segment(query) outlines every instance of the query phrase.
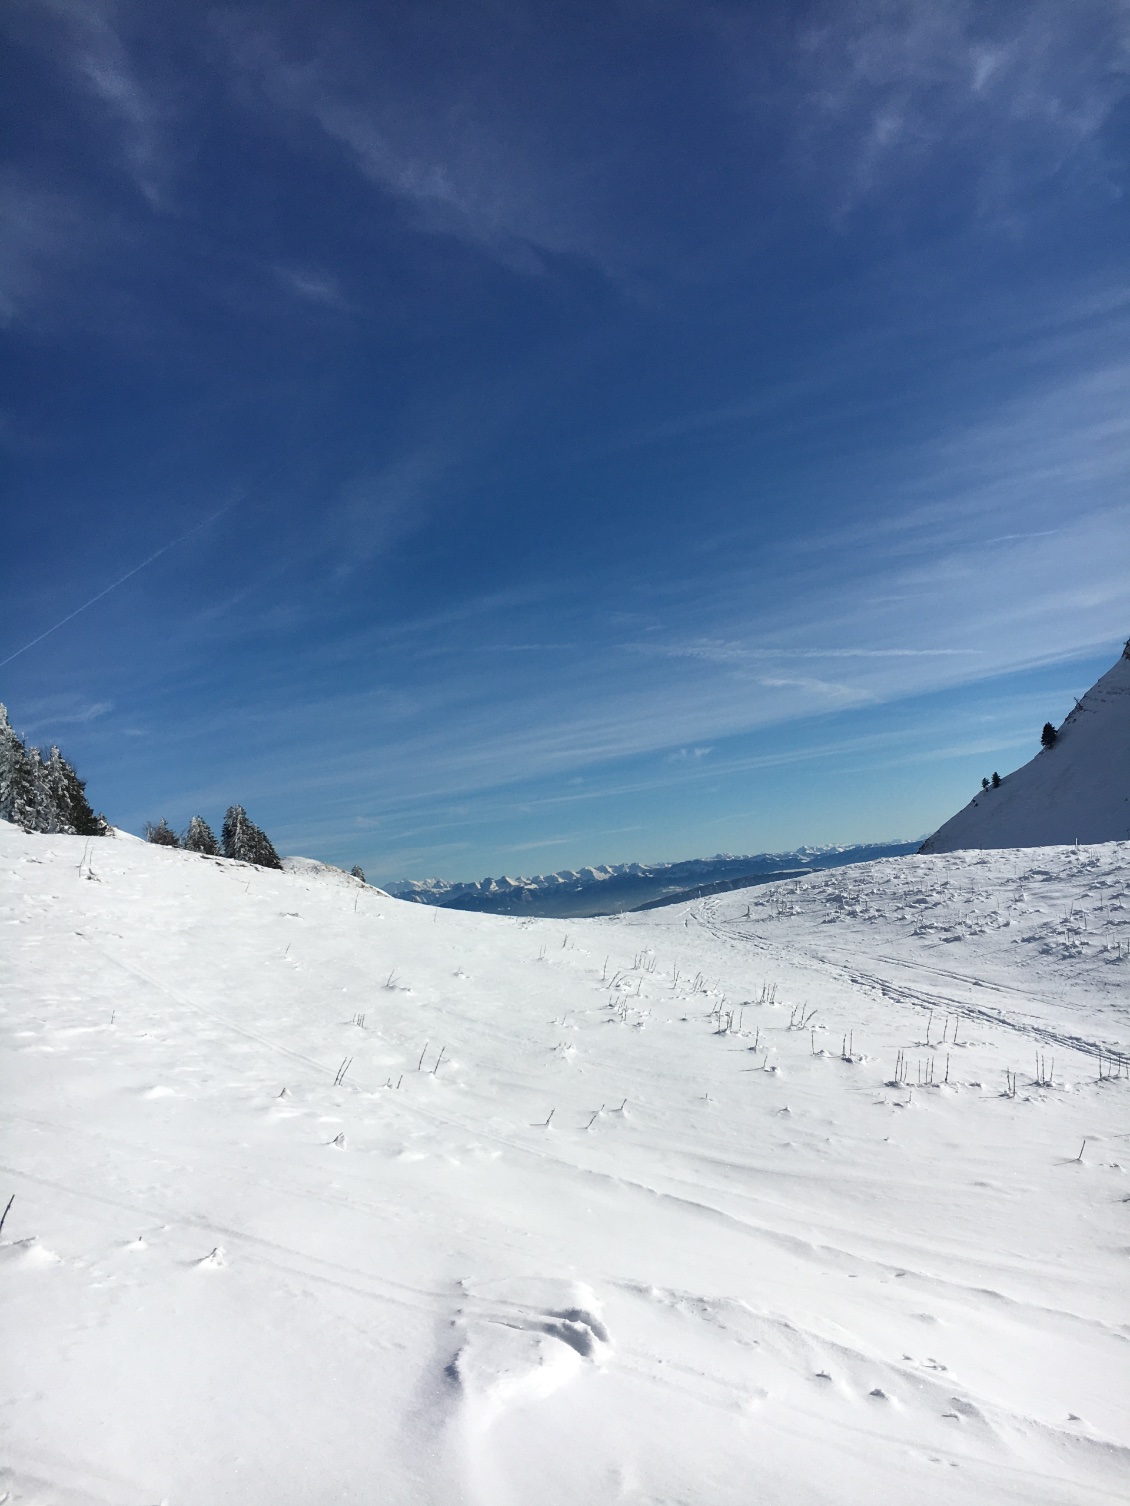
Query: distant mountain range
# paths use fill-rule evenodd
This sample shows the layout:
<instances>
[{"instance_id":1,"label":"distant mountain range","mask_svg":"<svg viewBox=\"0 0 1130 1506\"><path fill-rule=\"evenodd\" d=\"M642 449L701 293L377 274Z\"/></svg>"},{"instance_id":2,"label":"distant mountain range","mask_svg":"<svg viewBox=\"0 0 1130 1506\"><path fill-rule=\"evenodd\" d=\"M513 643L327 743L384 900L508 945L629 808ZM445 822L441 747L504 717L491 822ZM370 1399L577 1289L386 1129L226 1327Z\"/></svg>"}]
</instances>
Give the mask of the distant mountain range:
<instances>
[{"instance_id":1,"label":"distant mountain range","mask_svg":"<svg viewBox=\"0 0 1130 1506\"><path fill-rule=\"evenodd\" d=\"M923 853L942 853L963 849L1029 847L1081 843L1090 844L1130 839L1130 640L1118 662L1088 690L1058 730L1047 727L1045 747L1025 765L986 788L922 844Z\"/></svg>"},{"instance_id":2,"label":"distant mountain range","mask_svg":"<svg viewBox=\"0 0 1130 1506\"><path fill-rule=\"evenodd\" d=\"M728 854L673 863L604 865L529 877L485 878L475 882L453 882L437 879L391 883L387 891L403 900L453 909L512 915L567 918L619 913L649 908L814 871L913 852L917 841L847 846L807 847L784 853L735 856Z\"/></svg>"}]
</instances>

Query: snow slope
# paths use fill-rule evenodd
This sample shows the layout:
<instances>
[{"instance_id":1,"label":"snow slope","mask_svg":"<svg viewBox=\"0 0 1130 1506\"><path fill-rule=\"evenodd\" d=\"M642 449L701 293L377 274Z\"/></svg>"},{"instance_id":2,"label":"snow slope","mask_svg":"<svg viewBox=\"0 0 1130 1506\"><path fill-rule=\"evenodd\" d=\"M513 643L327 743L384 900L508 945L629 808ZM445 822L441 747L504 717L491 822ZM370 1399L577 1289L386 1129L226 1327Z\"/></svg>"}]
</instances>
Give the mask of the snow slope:
<instances>
[{"instance_id":1,"label":"snow slope","mask_svg":"<svg viewBox=\"0 0 1130 1506\"><path fill-rule=\"evenodd\" d=\"M280 1503L711 1503L1091 1503L1125 1501L1130 1462L1126 1286L1127 1126L1130 970L1130 845L891 859L634 916L578 921L519 920L407 905L326 874L269 872L141 844L27 835L0 823L1 1197L16 1196L0 1239L0 1498L40 1506L276 1506Z\"/></svg>"},{"instance_id":2,"label":"snow slope","mask_svg":"<svg viewBox=\"0 0 1130 1506\"><path fill-rule=\"evenodd\" d=\"M281 859L283 870L288 874L336 885L356 896L358 890L367 888L372 895L389 897L386 890L367 884L365 879L356 877L342 869L316 860L298 856L288 856Z\"/></svg>"},{"instance_id":3,"label":"snow slope","mask_svg":"<svg viewBox=\"0 0 1130 1506\"><path fill-rule=\"evenodd\" d=\"M1084 696L1059 730L1056 742L1014 773L1003 778L999 788L985 790L923 843L922 851L938 853L975 848L1035 847L1075 842L1097 843L1130 838L1130 641L1120 659Z\"/></svg>"}]
</instances>

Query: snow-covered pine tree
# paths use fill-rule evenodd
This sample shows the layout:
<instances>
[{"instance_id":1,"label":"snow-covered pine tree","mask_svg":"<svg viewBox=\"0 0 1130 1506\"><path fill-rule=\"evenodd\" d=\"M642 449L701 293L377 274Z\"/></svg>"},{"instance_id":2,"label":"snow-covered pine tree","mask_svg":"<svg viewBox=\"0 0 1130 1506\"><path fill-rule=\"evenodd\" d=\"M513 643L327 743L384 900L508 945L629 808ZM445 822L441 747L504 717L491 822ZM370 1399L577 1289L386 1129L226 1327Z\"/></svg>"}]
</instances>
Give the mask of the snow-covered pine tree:
<instances>
[{"instance_id":1,"label":"snow-covered pine tree","mask_svg":"<svg viewBox=\"0 0 1130 1506\"><path fill-rule=\"evenodd\" d=\"M55 823L54 830L85 836L101 836L106 834L107 824L104 819L94 813L85 795L85 781L81 780L72 766L62 755L57 746L52 746L43 774L44 783L50 799Z\"/></svg>"},{"instance_id":2,"label":"snow-covered pine tree","mask_svg":"<svg viewBox=\"0 0 1130 1506\"><path fill-rule=\"evenodd\" d=\"M73 831L80 836L104 836L110 833L110 826L103 814L94 812L85 794L86 782L80 778L72 765L63 757L62 762L62 776L67 798L67 808Z\"/></svg>"},{"instance_id":3,"label":"snow-covered pine tree","mask_svg":"<svg viewBox=\"0 0 1130 1506\"><path fill-rule=\"evenodd\" d=\"M69 803L61 753L56 746L52 746L46 762L42 767L41 778L43 788L52 818L48 830L71 833L73 828L69 819Z\"/></svg>"},{"instance_id":4,"label":"snow-covered pine tree","mask_svg":"<svg viewBox=\"0 0 1130 1506\"><path fill-rule=\"evenodd\" d=\"M26 831L36 831L39 811L34 765L26 747L9 723L6 707L0 702L0 817L21 826Z\"/></svg>"},{"instance_id":5,"label":"snow-covered pine tree","mask_svg":"<svg viewBox=\"0 0 1130 1506\"><path fill-rule=\"evenodd\" d=\"M269 868L281 869L282 865L276 851L264 832L251 821L241 805L228 808L222 828L221 841L224 857Z\"/></svg>"},{"instance_id":6,"label":"snow-covered pine tree","mask_svg":"<svg viewBox=\"0 0 1130 1506\"><path fill-rule=\"evenodd\" d=\"M34 797L34 823L29 829L37 832L54 833L60 830L58 816L47 782L47 768L39 748L33 746L28 751Z\"/></svg>"},{"instance_id":7,"label":"snow-covered pine tree","mask_svg":"<svg viewBox=\"0 0 1130 1506\"><path fill-rule=\"evenodd\" d=\"M1056 729L1052 723L1046 722L1042 730L1041 737L1041 744L1044 750L1054 746L1058 735Z\"/></svg>"},{"instance_id":8,"label":"snow-covered pine tree","mask_svg":"<svg viewBox=\"0 0 1130 1506\"><path fill-rule=\"evenodd\" d=\"M22 826L26 831L53 832L91 836L105 835L110 829L103 817L95 815L85 797L85 784L56 747L52 747L46 762L37 748L28 749L11 727L5 707L0 703L0 816Z\"/></svg>"},{"instance_id":9,"label":"snow-covered pine tree","mask_svg":"<svg viewBox=\"0 0 1130 1506\"><path fill-rule=\"evenodd\" d=\"M177 833L169 827L164 817L157 823L147 822L145 828L145 840L155 845L178 848L182 845Z\"/></svg>"},{"instance_id":10,"label":"snow-covered pine tree","mask_svg":"<svg viewBox=\"0 0 1130 1506\"><path fill-rule=\"evenodd\" d=\"M191 818L184 840L184 846L186 850L200 854L215 857L220 856L220 849L215 836L203 817L198 815Z\"/></svg>"},{"instance_id":11,"label":"snow-covered pine tree","mask_svg":"<svg viewBox=\"0 0 1130 1506\"><path fill-rule=\"evenodd\" d=\"M363 883L366 882L364 872L360 865L354 865L351 871L351 876L358 879Z\"/></svg>"}]
</instances>

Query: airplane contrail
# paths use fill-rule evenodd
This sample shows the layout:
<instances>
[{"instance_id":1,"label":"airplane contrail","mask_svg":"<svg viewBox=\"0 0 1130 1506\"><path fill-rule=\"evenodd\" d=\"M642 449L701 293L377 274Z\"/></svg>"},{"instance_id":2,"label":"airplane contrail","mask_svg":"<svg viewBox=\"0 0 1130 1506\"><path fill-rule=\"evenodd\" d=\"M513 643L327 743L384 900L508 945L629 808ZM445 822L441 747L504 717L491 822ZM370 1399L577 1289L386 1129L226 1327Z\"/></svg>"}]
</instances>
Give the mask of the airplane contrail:
<instances>
[{"instance_id":1,"label":"airplane contrail","mask_svg":"<svg viewBox=\"0 0 1130 1506\"><path fill-rule=\"evenodd\" d=\"M100 591L56 623L0 661L0 669L32 648L110 593L145 568L159 557L185 540L230 509L235 503L231 502L200 521L188 530L162 546L119 578Z\"/></svg>"}]
</instances>

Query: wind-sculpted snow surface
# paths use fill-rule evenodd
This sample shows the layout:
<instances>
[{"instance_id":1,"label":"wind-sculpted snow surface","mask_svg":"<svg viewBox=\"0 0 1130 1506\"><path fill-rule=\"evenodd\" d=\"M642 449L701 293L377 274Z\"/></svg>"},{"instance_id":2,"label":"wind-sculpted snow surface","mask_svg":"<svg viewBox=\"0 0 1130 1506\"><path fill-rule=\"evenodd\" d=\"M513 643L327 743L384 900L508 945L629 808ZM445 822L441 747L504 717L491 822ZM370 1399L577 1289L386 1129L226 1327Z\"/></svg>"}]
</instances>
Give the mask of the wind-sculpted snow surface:
<instances>
[{"instance_id":1,"label":"wind-sculpted snow surface","mask_svg":"<svg viewBox=\"0 0 1130 1506\"><path fill-rule=\"evenodd\" d=\"M580 921L519 920L406 905L315 865L277 873L136 843L30 835L0 824L0 911L3 1074L0 1210L15 1195L0 1237L0 1496L14 1503L276 1506L280 1503L595 1503L1091 1503L1125 1501L1130 1458L1125 1287L1130 1028L1130 844L889 859L638 915Z\"/></svg>"}]
</instances>

